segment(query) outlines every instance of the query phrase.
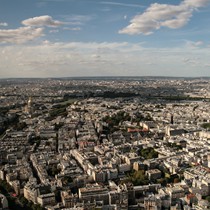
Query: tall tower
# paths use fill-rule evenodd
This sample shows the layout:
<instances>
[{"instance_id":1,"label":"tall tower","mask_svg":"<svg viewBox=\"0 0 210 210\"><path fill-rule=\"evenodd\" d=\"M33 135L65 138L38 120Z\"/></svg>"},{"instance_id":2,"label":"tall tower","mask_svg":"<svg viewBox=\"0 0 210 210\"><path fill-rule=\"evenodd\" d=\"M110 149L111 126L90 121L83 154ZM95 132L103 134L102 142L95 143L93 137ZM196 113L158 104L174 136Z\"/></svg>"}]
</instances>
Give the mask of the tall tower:
<instances>
[{"instance_id":1,"label":"tall tower","mask_svg":"<svg viewBox=\"0 0 210 210\"><path fill-rule=\"evenodd\" d=\"M170 125L167 125L165 128L165 134L166 136L170 136Z\"/></svg>"},{"instance_id":2,"label":"tall tower","mask_svg":"<svg viewBox=\"0 0 210 210\"><path fill-rule=\"evenodd\" d=\"M31 107L32 105L32 98L30 96L29 99L27 103L28 107Z\"/></svg>"},{"instance_id":3,"label":"tall tower","mask_svg":"<svg viewBox=\"0 0 210 210\"><path fill-rule=\"evenodd\" d=\"M29 101L28 99L27 104L25 108L25 112L31 114L33 111L33 102L31 97L29 97Z\"/></svg>"}]
</instances>

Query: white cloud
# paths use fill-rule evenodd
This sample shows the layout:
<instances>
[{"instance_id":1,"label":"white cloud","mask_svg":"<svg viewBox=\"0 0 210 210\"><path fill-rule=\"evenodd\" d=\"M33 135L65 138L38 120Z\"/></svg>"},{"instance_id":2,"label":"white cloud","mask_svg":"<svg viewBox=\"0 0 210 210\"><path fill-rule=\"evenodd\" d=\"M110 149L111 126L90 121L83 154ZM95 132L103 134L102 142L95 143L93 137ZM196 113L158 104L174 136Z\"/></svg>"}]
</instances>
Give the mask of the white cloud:
<instances>
[{"instance_id":1,"label":"white cloud","mask_svg":"<svg viewBox=\"0 0 210 210\"><path fill-rule=\"evenodd\" d=\"M39 45L24 45L0 46L0 77L46 77L77 76L108 76L106 75L115 76L120 75L124 76L128 75L133 76L142 76L151 75L155 76L159 75L182 76L195 76L209 74L208 63L209 65L209 48L191 48L185 45L181 47L171 48L145 48L140 44L124 42L74 42L64 43L62 42L52 43L46 40Z\"/></svg>"},{"instance_id":2,"label":"white cloud","mask_svg":"<svg viewBox=\"0 0 210 210\"><path fill-rule=\"evenodd\" d=\"M145 12L141 14L136 16L131 20L129 25L121 30L120 29L119 33L124 34L128 34L132 35L137 34L141 34L148 35L159 29L164 26L170 28L175 29L180 28L187 24L192 16L193 12L197 9L201 7L203 7L210 1L208 0L184 0L178 5L161 4L157 3L152 4L147 8Z\"/></svg>"},{"instance_id":3,"label":"white cloud","mask_svg":"<svg viewBox=\"0 0 210 210\"><path fill-rule=\"evenodd\" d=\"M163 26L173 29L181 28L182 27L188 23L192 15L191 11L183 11L181 12L179 13L181 14L177 14L176 18L163 21L161 24L161 26Z\"/></svg>"},{"instance_id":4,"label":"white cloud","mask_svg":"<svg viewBox=\"0 0 210 210\"><path fill-rule=\"evenodd\" d=\"M0 22L0 26L7 26L9 25L5 22Z\"/></svg>"},{"instance_id":5,"label":"white cloud","mask_svg":"<svg viewBox=\"0 0 210 210\"><path fill-rule=\"evenodd\" d=\"M27 19L22 21L22 24L28 26L36 26L40 27L41 26L56 27L60 26L64 24L63 22L56 20L52 20L54 19L50 16L46 15L43 16L35 17Z\"/></svg>"},{"instance_id":6,"label":"white cloud","mask_svg":"<svg viewBox=\"0 0 210 210\"><path fill-rule=\"evenodd\" d=\"M94 15L62 15L61 17L65 20L65 24L68 25L82 25L87 22L93 19L94 17Z\"/></svg>"},{"instance_id":7,"label":"white cloud","mask_svg":"<svg viewBox=\"0 0 210 210\"><path fill-rule=\"evenodd\" d=\"M79 27L71 27L73 28L69 27L65 27L62 29L66 30L75 31L80 31L82 29Z\"/></svg>"},{"instance_id":8,"label":"white cloud","mask_svg":"<svg viewBox=\"0 0 210 210\"><path fill-rule=\"evenodd\" d=\"M50 30L49 33L58 33L60 31L56 29L53 30Z\"/></svg>"},{"instance_id":9,"label":"white cloud","mask_svg":"<svg viewBox=\"0 0 210 210\"><path fill-rule=\"evenodd\" d=\"M39 37L44 36L44 26L52 27L56 27L65 24L61 22L53 19L51 16L45 15L46 16L41 16L27 19L22 21L22 23L24 26L25 27L20 27L16 29L8 29L4 30L0 29L0 43L10 43L21 44L26 42L31 41ZM57 30L51 30L50 33L56 33L59 31ZM0 26L7 26L7 23L0 23Z\"/></svg>"},{"instance_id":10,"label":"white cloud","mask_svg":"<svg viewBox=\"0 0 210 210\"><path fill-rule=\"evenodd\" d=\"M186 46L190 48L195 48L202 47L204 45L203 41L199 41L195 42L191 41L186 41Z\"/></svg>"},{"instance_id":11,"label":"white cloud","mask_svg":"<svg viewBox=\"0 0 210 210\"><path fill-rule=\"evenodd\" d=\"M185 0L184 3L185 4L190 7L192 7L197 8L202 7L208 4L209 2L209 0Z\"/></svg>"},{"instance_id":12,"label":"white cloud","mask_svg":"<svg viewBox=\"0 0 210 210\"><path fill-rule=\"evenodd\" d=\"M44 35L43 32L43 28L39 28L25 27L21 27L17 29L0 30L0 43L14 43L18 44L27 42Z\"/></svg>"},{"instance_id":13,"label":"white cloud","mask_svg":"<svg viewBox=\"0 0 210 210\"><path fill-rule=\"evenodd\" d=\"M183 62L188 65L194 66L198 65L196 66L201 66L200 63L201 65L200 59L195 57L191 58L185 58L184 57Z\"/></svg>"},{"instance_id":14,"label":"white cloud","mask_svg":"<svg viewBox=\"0 0 210 210\"><path fill-rule=\"evenodd\" d=\"M136 4L130 4L115 2L111 2L103 1L105 2L101 2L101 4L110 5L114 6L112 5L118 6L129 7L133 7L137 8L140 7L140 8L144 7L144 6Z\"/></svg>"}]
</instances>

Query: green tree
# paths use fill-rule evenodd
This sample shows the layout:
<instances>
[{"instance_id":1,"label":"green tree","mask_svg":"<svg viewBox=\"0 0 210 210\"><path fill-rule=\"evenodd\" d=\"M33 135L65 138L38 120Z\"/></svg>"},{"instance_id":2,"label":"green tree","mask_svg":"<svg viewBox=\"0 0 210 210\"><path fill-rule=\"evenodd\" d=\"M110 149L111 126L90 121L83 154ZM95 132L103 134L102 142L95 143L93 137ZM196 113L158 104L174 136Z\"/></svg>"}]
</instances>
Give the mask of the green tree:
<instances>
[{"instance_id":1,"label":"green tree","mask_svg":"<svg viewBox=\"0 0 210 210\"><path fill-rule=\"evenodd\" d=\"M145 171L144 170L140 170L138 171L132 171L132 172L128 174L127 179L126 178L125 182L129 182L134 183L132 184L136 186L139 185L145 185L149 184L149 182L148 178L145 174Z\"/></svg>"},{"instance_id":2,"label":"green tree","mask_svg":"<svg viewBox=\"0 0 210 210\"><path fill-rule=\"evenodd\" d=\"M210 196L208 196L204 199L207 200L209 203L210 201Z\"/></svg>"},{"instance_id":3,"label":"green tree","mask_svg":"<svg viewBox=\"0 0 210 210\"><path fill-rule=\"evenodd\" d=\"M139 155L145 158L146 159L151 159L159 157L158 156L158 152L155 151L154 148L149 147L144 149L139 150Z\"/></svg>"}]
</instances>

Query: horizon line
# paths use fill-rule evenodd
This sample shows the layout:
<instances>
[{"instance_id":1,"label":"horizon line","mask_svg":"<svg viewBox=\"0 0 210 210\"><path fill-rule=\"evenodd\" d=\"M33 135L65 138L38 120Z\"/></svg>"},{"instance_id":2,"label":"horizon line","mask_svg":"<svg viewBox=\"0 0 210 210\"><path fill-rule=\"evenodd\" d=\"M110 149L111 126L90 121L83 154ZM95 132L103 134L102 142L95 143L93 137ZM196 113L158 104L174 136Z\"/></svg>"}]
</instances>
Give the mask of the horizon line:
<instances>
[{"instance_id":1,"label":"horizon line","mask_svg":"<svg viewBox=\"0 0 210 210\"><path fill-rule=\"evenodd\" d=\"M210 76L65 76L61 77L10 77L0 78L0 80L5 80L22 79L79 79L86 78L84 79L93 78L125 78L133 78L131 79L140 78L171 78L194 79L200 79L209 78L210 80Z\"/></svg>"}]
</instances>

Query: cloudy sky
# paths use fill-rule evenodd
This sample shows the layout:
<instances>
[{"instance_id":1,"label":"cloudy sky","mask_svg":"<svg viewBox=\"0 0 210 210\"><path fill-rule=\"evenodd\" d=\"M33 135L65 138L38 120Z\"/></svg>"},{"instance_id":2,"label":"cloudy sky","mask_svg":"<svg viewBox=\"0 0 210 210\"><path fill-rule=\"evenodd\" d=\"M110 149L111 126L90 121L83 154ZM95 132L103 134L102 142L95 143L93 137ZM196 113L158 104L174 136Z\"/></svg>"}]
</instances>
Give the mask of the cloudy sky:
<instances>
[{"instance_id":1,"label":"cloudy sky","mask_svg":"<svg viewBox=\"0 0 210 210\"><path fill-rule=\"evenodd\" d=\"M205 76L210 76L210 0L160 0L158 1L148 0L34 0L1 0L0 15L0 78L21 77L56 77L89 76Z\"/></svg>"}]
</instances>

